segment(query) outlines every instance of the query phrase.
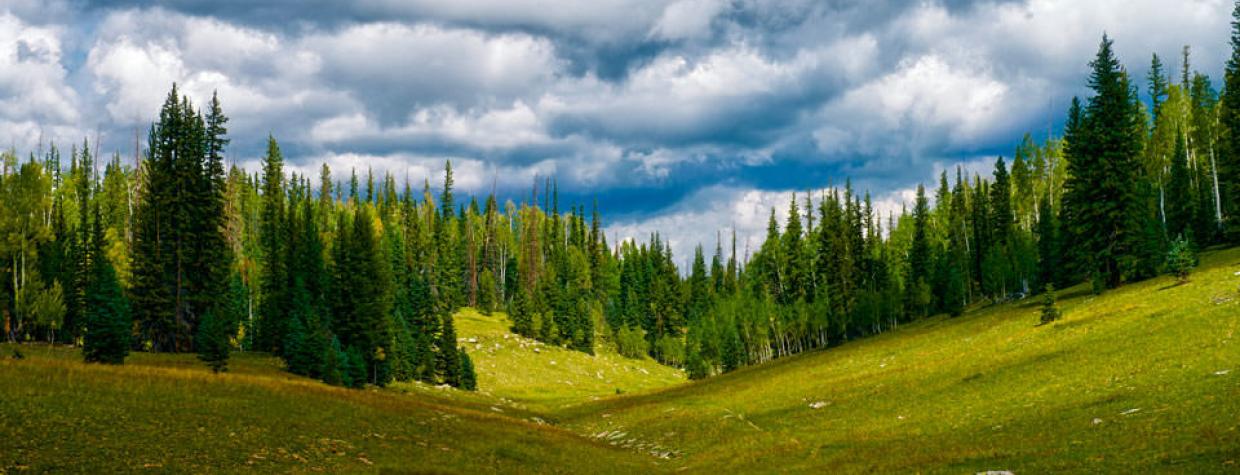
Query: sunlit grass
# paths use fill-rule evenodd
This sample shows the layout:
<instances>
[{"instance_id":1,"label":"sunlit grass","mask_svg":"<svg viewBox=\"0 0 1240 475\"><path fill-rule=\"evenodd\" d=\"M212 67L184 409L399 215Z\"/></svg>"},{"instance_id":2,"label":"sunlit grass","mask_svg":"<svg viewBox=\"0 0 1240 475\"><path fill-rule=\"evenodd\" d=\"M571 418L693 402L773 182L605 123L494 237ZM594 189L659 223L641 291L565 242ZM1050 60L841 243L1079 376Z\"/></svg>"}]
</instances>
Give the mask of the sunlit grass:
<instances>
[{"instance_id":1,"label":"sunlit grass","mask_svg":"<svg viewBox=\"0 0 1240 475\"><path fill-rule=\"evenodd\" d=\"M214 375L192 355L133 354L123 367L83 364L77 349L31 345L18 347L27 359L12 360L12 345L0 345L0 471L112 473L117 471L198 472L375 472L385 468L416 471L573 473L686 471L691 472L923 472L968 473L1007 469L1017 473L1211 473L1240 471L1240 248L1203 255L1203 265L1185 286L1163 277L1094 296L1081 286L1061 291L1062 321L1038 327L1038 298L974 310L959 318L935 317L884 335L686 385L682 372L649 361L624 359L605 349L591 356L514 337L503 315L483 316L468 308L457 315L458 335L476 363L480 392L472 393L408 382L385 389L351 390L332 387L283 372L278 360L262 354L234 354L228 374Z\"/></svg>"},{"instance_id":2,"label":"sunlit grass","mask_svg":"<svg viewBox=\"0 0 1240 475\"><path fill-rule=\"evenodd\" d=\"M1143 473L1153 471L1204 473L1240 470L1240 326L1240 248L1203 255L1203 266L1187 285L1178 286L1168 277L1127 286L1095 298L1080 286L1060 294L1064 320L1039 327L1037 299L982 309L958 318L937 317L882 336L655 393L574 408L560 418L571 428L606 439L621 431L620 440L679 449L678 468L706 471L724 467L737 471L886 472L930 471L956 473L1009 469L1017 473L1076 472Z\"/></svg>"}]
</instances>

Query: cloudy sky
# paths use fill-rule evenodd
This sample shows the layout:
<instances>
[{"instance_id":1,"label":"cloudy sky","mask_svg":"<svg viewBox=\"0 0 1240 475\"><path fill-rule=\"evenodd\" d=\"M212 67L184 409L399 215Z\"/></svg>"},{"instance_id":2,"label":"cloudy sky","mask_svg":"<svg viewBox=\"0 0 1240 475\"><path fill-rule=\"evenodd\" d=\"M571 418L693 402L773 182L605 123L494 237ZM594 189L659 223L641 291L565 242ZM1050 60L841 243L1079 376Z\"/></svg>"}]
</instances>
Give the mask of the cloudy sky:
<instances>
[{"instance_id":1,"label":"cloudy sky","mask_svg":"<svg viewBox=\"0 0 1240 475\"><path fill-rule=\"evenodd\" d=\"M64 143L99 137L104 151L132 155L134 131L146 129L173 81L201 104L217 89L231 121L231 160L255 170L268 133L277 137L294 169L309 172L325 161L341 174L368 168L436 183L445 160L452 159L460 188L474 194L492 189L519 202L543 177L556 177L564 206L599 199L612 237L643 237L657 229L670 239L682 261L699 240L713 248L716 229L760 240L771 205L784 209L793 191L818 190L850 178L860 188L870 190L885 209L897 209L914 185L960 163L985 174L997 155L1008 155L1025 132L1058 132L1068 100L1083 91L1088 64L1104 31L1114 37L1121 60L1142 79L1154 52L1178 72L1181 46L1192 45L1193 67L1218 79L1226 56L1231 4L1226 0L1035 0L1013 1L815 0L236 0L108 1L0 0L0 141L23 152L51 140Z\"/></svg>"}]
</instances>

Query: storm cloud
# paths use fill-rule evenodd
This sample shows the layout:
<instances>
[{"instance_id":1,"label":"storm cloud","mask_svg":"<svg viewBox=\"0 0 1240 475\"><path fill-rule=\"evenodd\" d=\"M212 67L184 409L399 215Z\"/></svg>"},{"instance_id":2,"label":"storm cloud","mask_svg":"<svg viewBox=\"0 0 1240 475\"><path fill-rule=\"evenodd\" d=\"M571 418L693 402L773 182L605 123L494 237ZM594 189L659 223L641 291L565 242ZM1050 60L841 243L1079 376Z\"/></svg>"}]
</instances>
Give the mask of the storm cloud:
<instances>
[{"instance_id":1,"label":"storm cloud","mask_svg":"<svg viewBox=\"0 0 1240 475\"><path fill-rule=\"evenodd\" d=\"M600 202L613 238L640 238L660 230L683 259L698 242L712 247L717 229L760 240L772 205L782 214L794 192L813 193L851 178L855 187L871 191L884 210L897 210L912 186L960 163L980 171L1028 132L1055 133L1071 96L1083 94L1087 65L1104 31L1115 39L1119 56L1134 76L1143 78L1153 52L1177 70L1182 46L1192 45L1192 68L1219 79L1226 54L1231 3L1224 0L970 1L568 0L152 1L6 0L0 3L0 137L19 150L99 138L103 150L132 153L135 131L146 129L173 81L200 104L217 90L232 121L231 160L255 168L268 133L279 139L294 169L309 172L326 162L341 173L369 168L418 183L437 180L445 160L453 160L463 190L482 194L495 186L505 197L520 201L537 181L555 177L564 203Z\"/></svg>"}]
</instances>

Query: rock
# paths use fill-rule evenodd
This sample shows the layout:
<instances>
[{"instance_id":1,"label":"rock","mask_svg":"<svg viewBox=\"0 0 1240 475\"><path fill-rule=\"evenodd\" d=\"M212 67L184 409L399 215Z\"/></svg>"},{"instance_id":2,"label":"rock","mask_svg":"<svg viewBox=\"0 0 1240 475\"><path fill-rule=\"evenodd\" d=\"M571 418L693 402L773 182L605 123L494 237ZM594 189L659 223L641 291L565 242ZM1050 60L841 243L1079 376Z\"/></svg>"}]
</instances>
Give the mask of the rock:
<instances>
[{"instance_id":1,"label":"rock","mask_svg":"<svg viewBox=\"0 0 1240 475\"><path fill-rule=\"evenodd\" d=\"M1090 422L1094 425L1098 425L1102 423L1103 421L1103 419L1099 418L1095 418Z\"/></svg>"},{"instance_id":2,"label":"rock","mask_svg":"<svg viewBox=\"0 0 1240 475\"><path fill-rule=\"evenodd\" d=\"M540 349L536 347L532 350L536 353L541 353Z\"/></svg>"},{"instance_id":3,"label":"rock","mask_svg":"<svg viewBox=\"0 0 1240 475\"><path fill-rule=\"evenodd\" d=\"M830 404L827 402L821 401L817 401L812 403L811 404L810 402L809 407L813 409L819 409L828 405Z\"/></svg>"},{"instance_id":4,"label":"rock","mask_svg":"<svg viewBox=\"0 0 1240 475\"><path fill-rule=\"evenodd\" d=\"M990 470L992 471L977 472L977 475L1014 475L1013 472L1006 470Z\"/></svg>"},{"instance_id":5,"label":"rock","mask_svg":"<svg viewBox=\"0 0 1240 475\"><path fill-rule=\"evenodd\" d=\"M552 360L550 361L550 365L555 365L557 364L556 361Z\"/></svg>"},{"instance_id":6,"label":"rock","mask_svg":"<svg viewBox=\"0 0 1240 475\"><path fill-rule=\"evenodd\" d=\"M1142 409L1138 408L1134 408L1121 412L1120 415L1131 415L1136 413L1140 411Z\"/></svg>"},{"instance_id":7,"label":"rock","mask_svg":"<svg viewBox=\"0 0 1240 475\"><path fill-rule=\"evenodd\" d=\"M1228 374L1231 371L1229 370L1222 370L1212 373L1215 375L1220 376Z\"/></svg>"},{"instance_id":8,"label":"rock","mask_svg":"<svg viewBox=\"0 0 1240 475\"><path fill-rule=\"evenodd\" d=\"M479 340L475 337L471 337L466 340L469 343L477 343L478 341Z\"/></svg>"}]
</instances>

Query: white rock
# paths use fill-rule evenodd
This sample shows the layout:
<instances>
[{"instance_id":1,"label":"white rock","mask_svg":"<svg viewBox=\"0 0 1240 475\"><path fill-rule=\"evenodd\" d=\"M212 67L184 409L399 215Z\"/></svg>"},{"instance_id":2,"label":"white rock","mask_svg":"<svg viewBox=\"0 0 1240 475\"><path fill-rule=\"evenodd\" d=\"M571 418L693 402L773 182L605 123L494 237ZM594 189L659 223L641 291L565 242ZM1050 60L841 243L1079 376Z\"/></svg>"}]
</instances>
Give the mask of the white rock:
<instances>
[{"instance_id":1,"label":"white rock","mask_svg":"<svg viewBox=\"0 0 1240 475\"><path fill-rule=\"evenodd\" d=\"M811 404L810 402L809 407L813 409L819 409L828 405L830 403L822 401L817 401L812 403Z\"/></svg>"},{"instance_id":2,"label":"white rock","mask_svg":"<svg viewBox=\"0 0 1240 475\"><path fill-rule=\"evenodd\" d=\"M1094 425L1098 425L1102 423L1104 421L1100 418L1095 418L1090 422Z\"/></svg>"},{"instance_id":3,"label":"white rock","mask_svg":"<svg viewBox=\"0 0 1240 475\"><path fill-rule=\"evenodd\" d=\"M1129 415L1134 414L1140 411L1142 409L1138 408L1134 408L1121 412L1120 415Z\"/></svg>"},{"instance_id":4,"label":"white rock","mask_svg":"<svg viewBox=\"0 0 1240 475\"><path fill-rule=\"evenodd\" d=\"M1213 373L1215 375L1219 375L1219 376L1228 374L1231 371L1229 370L1221 370Z\"/></svg>"}]
</instances>

